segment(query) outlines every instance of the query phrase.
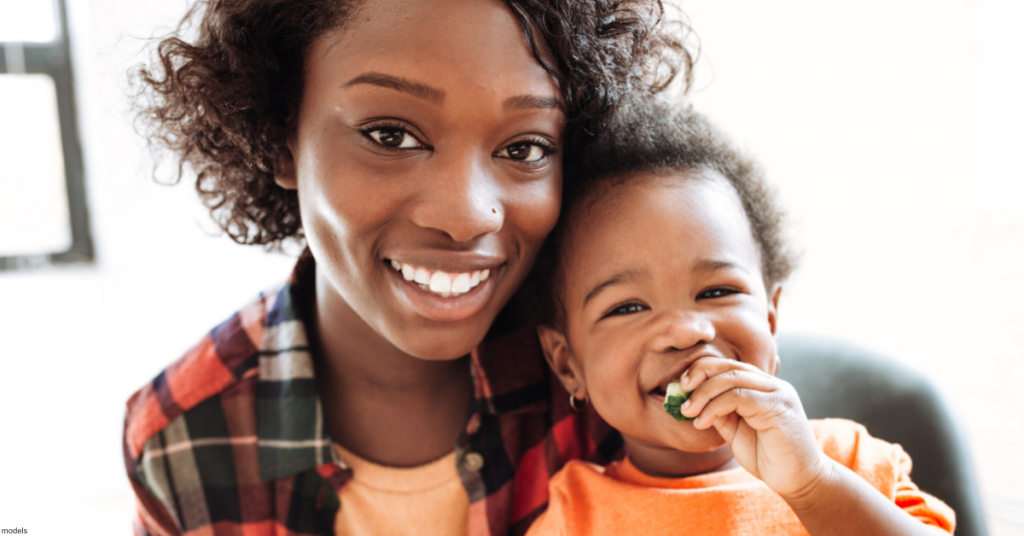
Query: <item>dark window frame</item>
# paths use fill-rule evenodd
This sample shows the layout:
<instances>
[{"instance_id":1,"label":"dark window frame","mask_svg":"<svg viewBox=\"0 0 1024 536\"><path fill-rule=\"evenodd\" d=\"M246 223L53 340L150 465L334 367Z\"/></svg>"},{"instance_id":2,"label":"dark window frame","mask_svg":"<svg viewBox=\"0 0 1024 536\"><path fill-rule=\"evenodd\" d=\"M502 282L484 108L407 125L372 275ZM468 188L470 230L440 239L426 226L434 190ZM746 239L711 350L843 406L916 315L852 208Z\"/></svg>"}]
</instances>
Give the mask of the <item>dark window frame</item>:
<instances>
[{"instance_id":1,"label":"dark window frame","mask_svg":"<svg viewBox=\"0 0 1024 536\"><path fill-rule=\"evenodd\" d=\"M83 160L78 125L66 8L64 0L53 0L58 32L54 41L43 43L26 42L14 43L0 42L0 73L8 73L7 56L13 43L15 54L19 48L23 51L24 71L15 74L46 74L52 78L55 86L65 171L67 198L72 241L71 246L64 251L30 255L0 256L0 271L30 268L47 265L92 263L95 258L86 198Z\"/></svg>"}]
</instances>

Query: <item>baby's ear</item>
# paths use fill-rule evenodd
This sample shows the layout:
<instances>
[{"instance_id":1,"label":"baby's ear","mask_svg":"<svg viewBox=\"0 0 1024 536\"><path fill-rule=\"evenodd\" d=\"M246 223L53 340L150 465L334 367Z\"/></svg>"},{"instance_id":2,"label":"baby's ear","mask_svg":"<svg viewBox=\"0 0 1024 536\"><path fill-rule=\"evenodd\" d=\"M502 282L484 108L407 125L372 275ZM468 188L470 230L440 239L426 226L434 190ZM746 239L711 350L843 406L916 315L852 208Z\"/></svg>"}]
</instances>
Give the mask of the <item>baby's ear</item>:
<instances>
[{"instance_id":1,"label":"baby's ear","mask_svg":"<svg viewBox=\"0 0 1024 536\"><path fill-rule=\"evenodd\" d=\"M776 334L778 310L779 299L781 294L782 288L781 282L774 284L769 293L768 314L768 320L772 335Z\"/></svg>"},{"instance_id":2,"label":"baby's ear","mask_svg":"<svg viewBox=\"0 0 1024 536\"><path fill-rule=\"evenodd\" d=\"M567 391L578 399L582 400L588 397L582 371L577 360L572 352L565 335L553 326L543 325L537 328L538 336L546 359L550 367L559 379Z\"/></svg>"}]
</instances>

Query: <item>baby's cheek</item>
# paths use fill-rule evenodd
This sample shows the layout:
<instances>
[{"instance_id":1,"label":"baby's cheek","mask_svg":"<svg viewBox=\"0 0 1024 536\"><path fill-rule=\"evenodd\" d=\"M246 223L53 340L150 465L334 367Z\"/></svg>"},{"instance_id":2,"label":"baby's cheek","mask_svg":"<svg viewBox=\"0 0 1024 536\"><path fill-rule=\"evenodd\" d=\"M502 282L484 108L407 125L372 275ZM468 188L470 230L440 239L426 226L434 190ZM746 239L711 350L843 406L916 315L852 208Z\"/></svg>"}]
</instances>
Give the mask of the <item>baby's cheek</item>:
<instances>
[{"instance_id":1,"label":"baby's cheek","mask_svg":"<svg viewBox=\"0 0 1024 536\"><path fill-rule=\"evenodd\" d=\"M632 377L627 371L620 368L604 367L599 374L594 378L592 383L588 377L588 384L593 383L593 387L588 389L594 409L612 426L622 431L627 431L631 428L636 426L642 417L642 401Z\"/></svg>"}]
</instances>

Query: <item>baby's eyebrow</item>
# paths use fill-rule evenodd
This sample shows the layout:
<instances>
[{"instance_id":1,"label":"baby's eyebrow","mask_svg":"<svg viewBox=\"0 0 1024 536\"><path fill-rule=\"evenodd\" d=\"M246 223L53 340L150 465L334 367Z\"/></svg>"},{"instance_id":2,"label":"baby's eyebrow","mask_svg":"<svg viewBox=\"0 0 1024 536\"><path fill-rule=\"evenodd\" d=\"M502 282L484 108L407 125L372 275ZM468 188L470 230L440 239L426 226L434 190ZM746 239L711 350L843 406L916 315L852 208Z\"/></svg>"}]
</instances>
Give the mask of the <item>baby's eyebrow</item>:
<instances>
[{"instance_id":1,"label":"baby's eyebrow","mask_svg":"<svg viewBox=\"0 0 1024 536\"><path fill-rule=\"evenodd\" d=\"M615 274L609 278L595 285L586 296L583 301L582 307L585 307L588 302L607 287L620 283L634 281L646 275L647 270L626 270Z\"/></svg>"},{"instance_id":2,"label":"baby's eyebrow","mask_svg":"<svg viewBox=\"0 0 1024 536\"><path fill-rule=\"evenodd\" d=\"M737 269L749 273L749 271L742 264L735 262L725 260L709 259L703 259L698 261L693 270L694 272L701 271L715 271L723 269Z\"/></svg>"}]
</instances>

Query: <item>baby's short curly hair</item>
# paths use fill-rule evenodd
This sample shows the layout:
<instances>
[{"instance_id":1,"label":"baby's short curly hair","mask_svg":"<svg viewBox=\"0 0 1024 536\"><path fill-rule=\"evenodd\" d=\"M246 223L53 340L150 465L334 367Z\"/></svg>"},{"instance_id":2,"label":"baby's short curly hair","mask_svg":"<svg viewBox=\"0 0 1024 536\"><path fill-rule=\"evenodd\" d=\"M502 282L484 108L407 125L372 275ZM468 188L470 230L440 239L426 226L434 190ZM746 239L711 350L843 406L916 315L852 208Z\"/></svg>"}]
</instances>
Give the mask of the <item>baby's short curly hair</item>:
<instances>
[{"instance_id":1,"label":"baby's short curly hair","mask_svg":"<svg viewBox=\"0 0 1024 536\"><path fill-rule=\"evenodd\" d=\"M134 70L138 91L138 122L152 143L169 148L178 160L178 179L187 165L198 174L196 189L220 227L238 243L278 246L286 239L303 237L296 193L274 184L274 162L284 148L302 92L303 54L315 39L342 25L364 0L199 0L184 18L175 35L159 42L154 63ZM536 59L558 80L569 111L566 140L572 144L576 134L602 118L613 103L629 91L660 92L679 74L688 86L693 58L684 43L686 27L665 22L661 0L504 0L519 23ZM542 35L554 59L553 65L542 60L534 35ZM198 35L191 42L181 37L197 20Z\"/></svg>"},{"instance_id":2,"label":"baby's short curly hair","mask_svg":"<svg viewBox=\"0 0 1024 536\"><path fill-rule=\"evenodd\" d=\"M734 147L730 141L690 106L682 107L648 96L626 100L597 129L589 142L569 148L566 154L566 184L561 220L549 237L521 296L535 323L561 326L564 319L564 306L561 301L564 288L560 266L563 241L574 212L615 188L625 186L647 173L662 176L675 176L680 172L705 170L717 172L727 180L738 194L760 254L762 275L767 289L785 280L796 266L796 254L787 242L784 230L784 215L775 195L758 166Z\"/></svg>"}]
</instances>

